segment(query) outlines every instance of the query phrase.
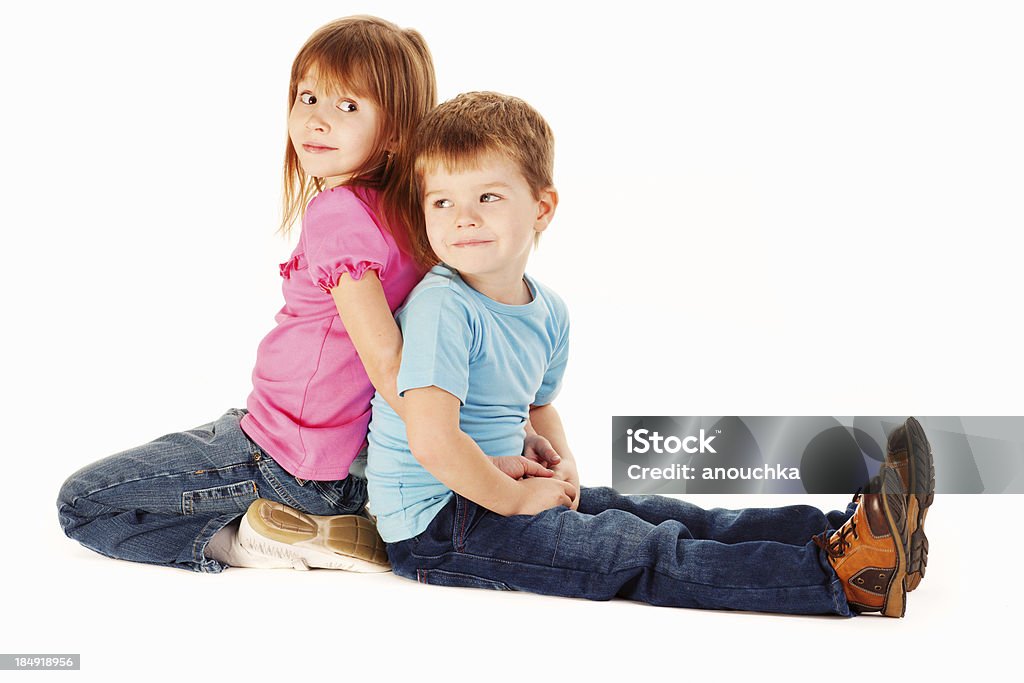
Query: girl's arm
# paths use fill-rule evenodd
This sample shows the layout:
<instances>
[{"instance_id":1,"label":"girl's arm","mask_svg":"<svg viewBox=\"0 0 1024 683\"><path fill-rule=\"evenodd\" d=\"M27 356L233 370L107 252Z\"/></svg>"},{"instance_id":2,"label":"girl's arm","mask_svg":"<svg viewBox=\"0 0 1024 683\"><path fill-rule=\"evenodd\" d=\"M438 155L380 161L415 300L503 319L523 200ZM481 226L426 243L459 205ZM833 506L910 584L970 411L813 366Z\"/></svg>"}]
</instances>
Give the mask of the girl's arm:
<instances>
[{"instance_id":1,"label":"girl's arm","mask_svg":"<svg viewBox=\"0 0 1024 683\"><path fill-rule=\"evenodd\" d=\"M368 270L358 281L343 273L331 293L341 318L372 384L402 420L406 423L405 400L397 394L397 376L401 365L402 335L388 304L376 271ZM552 452L548 443L534 434L533 440L527 439L527 458L520 456L506 456L490 458L488 464L514 480L525 476L540 477L554 477L549 467L558 462L558 456Z\"/></svg>"},{"instance_id":2,"label":"girl's arm","mask_svg":"<svg viewBox=\"0 0 1024 683\"><path fill-rule=\"evenodd\" d=\"M404 421L404 400L398 396L396 389L398 372L401 364L402 336L386 299L382 285L376 272L368 269L358 281L343 273L331 292L338 312L373 386Z\"/></svg>"},{"instance_id":3,"label":"girl's arm","mask_svg":"<svg viewBox=\"0 0 1024 683\"><path fill-rule=\"evenodd\" d=\"M575 488L567 482L552 478L538 477L516 480L503 474L491 464L474 440L459 428L460 400L456 397L436 386L406 390L403 400L409 448L418 462L447 487L459 494L494 512L505 516L517 514L535 514L559 505L570 507L578 496Z\"/></svg>"}]
</instances>

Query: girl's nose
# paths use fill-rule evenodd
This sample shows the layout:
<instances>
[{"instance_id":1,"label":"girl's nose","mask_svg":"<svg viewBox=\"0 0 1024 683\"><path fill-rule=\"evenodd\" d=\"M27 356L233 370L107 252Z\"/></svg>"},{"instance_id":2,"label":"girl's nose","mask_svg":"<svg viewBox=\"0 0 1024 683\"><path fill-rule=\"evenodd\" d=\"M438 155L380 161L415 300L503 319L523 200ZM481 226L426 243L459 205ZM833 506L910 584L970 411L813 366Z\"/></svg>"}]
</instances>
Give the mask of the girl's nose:
<instances>
[{"instance_id":1,"label":"girl's nose","mask_svg":"<svg viewBox=\"0 0 1024 683\"><path fill-rule=\"evenodd\" d=\"M306 122L306 129L311 131L328 132L329 127L325 120L315 112L312 112Z\"/></svg>"}]
</instances>

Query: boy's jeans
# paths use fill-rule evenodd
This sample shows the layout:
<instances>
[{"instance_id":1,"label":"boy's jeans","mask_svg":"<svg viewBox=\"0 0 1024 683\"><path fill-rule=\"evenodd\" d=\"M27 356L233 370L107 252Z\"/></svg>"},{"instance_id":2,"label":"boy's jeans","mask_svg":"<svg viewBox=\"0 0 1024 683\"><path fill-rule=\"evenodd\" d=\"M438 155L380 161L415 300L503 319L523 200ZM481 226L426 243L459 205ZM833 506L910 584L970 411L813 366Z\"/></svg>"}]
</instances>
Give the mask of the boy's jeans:
<instances>
[{"instance_id":1,"label":"boy's jeans","mask_svg":"<svg viewBox=\"0 0 1024 683\"><path fill-rule=\"evenodd\" d=\"M69 477L62 487L58 499L59 520L67 535L93 550L109 557L213 573L222 571L225 565L204 556L205 546L216 532L243 514L257 497L275 500L310 514L328 515L360 513L366 502L366 480L353 474L341 481L318 481L297 479L284 470L240 429L239 422L246 411L234 408L212 423L185 432L174 433L88 465Z\"/></svg>"},{"instance_id":2,"label":"boy's jeans","mask_svg":"<svg viewBox=\"0 0 1024 683\"><path fill-rule=\"evenodd\" d=\"M609 488L582 488L578 513L559 506L537 515L501 517L456 494L421 535L387 546L394 573L429 584L511 590L603 600L617 596L656 605L809 614L851 615L840 581L811 537L827 529L839 528L856 508L826 514L811 506L732 510L706 510L686 502L659 496L624 496Z\"/></svg>"}]
</instances>

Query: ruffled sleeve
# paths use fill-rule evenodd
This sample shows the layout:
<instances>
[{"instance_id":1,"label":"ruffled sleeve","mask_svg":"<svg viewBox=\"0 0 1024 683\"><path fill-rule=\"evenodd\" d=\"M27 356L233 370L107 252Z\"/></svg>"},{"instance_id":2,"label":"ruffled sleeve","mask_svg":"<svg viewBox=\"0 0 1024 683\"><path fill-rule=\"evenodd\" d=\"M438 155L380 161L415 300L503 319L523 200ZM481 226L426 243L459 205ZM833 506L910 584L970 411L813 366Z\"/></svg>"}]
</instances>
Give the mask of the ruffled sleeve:
<instances>
[{"instance_id":1,"label":"ruffled sleeve","mask_svg":"<svg viewBox=\"0 0 1024 683\"><path fill-rule=\"evenodd\" d=\"M311 201L303 218L302 237L309 278L328 295L344 272L357 281L368 271L373 270L382 281L389 254L389 247L379 226L366 205L346 186L322 192Z\"/></svg>"}]
</instances>

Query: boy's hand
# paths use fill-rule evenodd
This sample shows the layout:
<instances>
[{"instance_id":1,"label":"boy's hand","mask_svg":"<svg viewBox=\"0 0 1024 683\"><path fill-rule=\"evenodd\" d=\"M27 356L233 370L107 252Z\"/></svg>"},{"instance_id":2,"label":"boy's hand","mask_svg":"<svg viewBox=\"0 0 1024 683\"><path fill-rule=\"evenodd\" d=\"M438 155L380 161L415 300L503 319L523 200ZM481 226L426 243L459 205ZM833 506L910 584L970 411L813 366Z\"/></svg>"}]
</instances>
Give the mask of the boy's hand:
<instances>
[{"instance_id":1,"label":"boy's hand","mask_svg":"<svg viewBox=\"0 0 1024 683\"><path fill-rule=\"evenodd\" d=\"M577 510L580 500L578 493L580 489L579 475L573 461L568 460L564 460L559 464L552 467L552 473L555 478L568 483L573 486L577 493L570 507L571 510Z\"/></svg>"},{"instance_id":2,"label":"boy's hand","mask_svg":"<svg viewBox=\"0 0 1024 683\"><path fill-rule=\"evenodd\" d=\"M528 434L524 441L524 445L523 456L547 467L551 467L558 464L561 459L551 444L549 440L538 434Z\"/></svg>"},{"instance_id":3,"label":"boy's hand","mask_svg":"<svg viewBox=\"0 0 1024 683\"><path fill-rule=\"evenodd\" d=\"M519 480L526 476L535 477L551 477L555 474L538 462L523 456L497 456L490 458L490 461L501 471L513 479Z\"/></svg>"},{"instance_id":4,"label":"boy's hand","mask_svg":"<svg viewBox=\"0 0 1024 683\"><path fill-rule=\"evenodd\" d=\"M561 506L570 507L578 496L578 492L570 483L554 478L527 478L519 481L520 491L520 497L515 507L507 514L512 515L534 515L555 507Z\"/></svg>"}]
</instances>

